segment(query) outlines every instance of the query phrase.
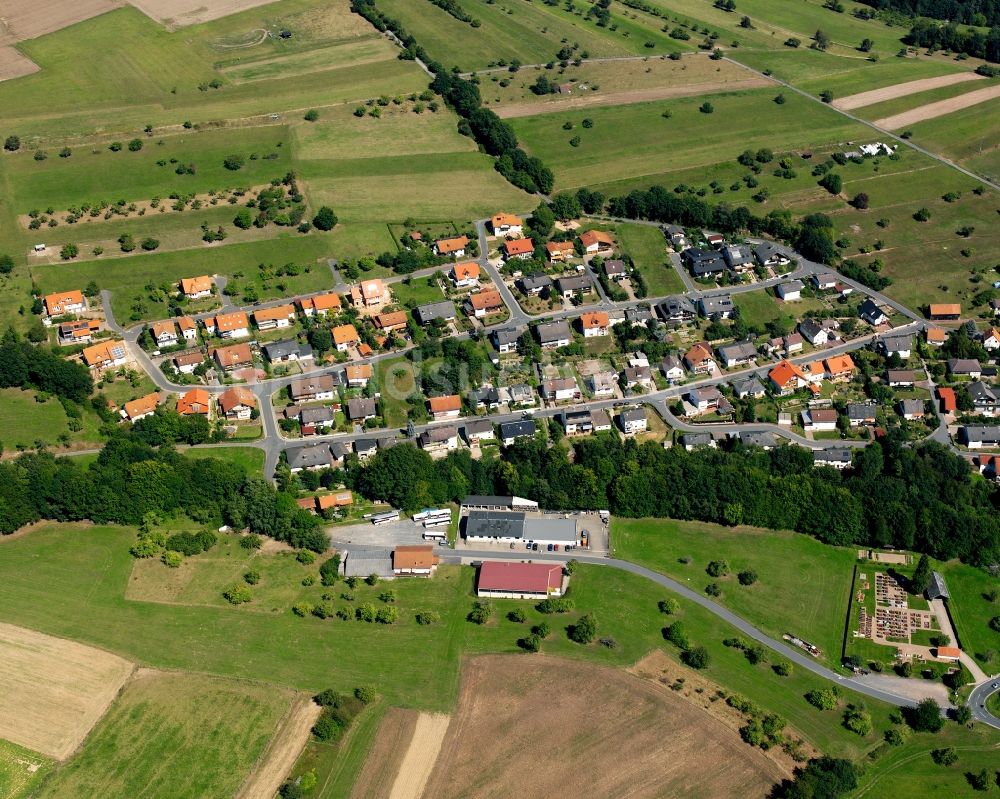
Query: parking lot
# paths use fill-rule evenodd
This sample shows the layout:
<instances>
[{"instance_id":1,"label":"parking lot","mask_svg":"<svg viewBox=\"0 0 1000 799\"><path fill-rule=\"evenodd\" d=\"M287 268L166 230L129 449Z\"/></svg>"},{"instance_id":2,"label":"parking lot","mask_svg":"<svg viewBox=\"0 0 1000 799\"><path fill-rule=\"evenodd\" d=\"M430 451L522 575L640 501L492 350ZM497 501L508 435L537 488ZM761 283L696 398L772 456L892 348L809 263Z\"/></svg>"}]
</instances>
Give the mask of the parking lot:
<instances>
[{"instance_id":1,"label":"parking lot","mask_svg":"<svg viewBox=\"0 0 1000 799\"><path fill-rule=\"evenodd\" d=\"M578 531L588 531L589 547L576 546L575 552L604 556L608 554L609 540L609 527L596 512L586 512L555 513L545 514L546 516L564 518L576 518ZM460 532L455 548L458 552L465 550L492 551L509 554L513 552L518 553L527 552L527 541L509 542L498 542L474 541L468 544L462 534L465 525L460 525ZM548 551L546 545L539 545L538 552ZM560 546L560 551L564 551Z\"/></svg>"},{"instance_id":2,"label":"parking lot","mask_svg":"<svg viewBox=\"0 0 1000 799\"><path fill-rule=\"evenodd\" d=\"M367 521L354 524L327 528L332 545L339 549L352 545L359 547L385 547L390 548L394 546L433 543L422 538L423 526L408 519L402 519L398 521L375 525Z\"/></svg>"}]
</instances>

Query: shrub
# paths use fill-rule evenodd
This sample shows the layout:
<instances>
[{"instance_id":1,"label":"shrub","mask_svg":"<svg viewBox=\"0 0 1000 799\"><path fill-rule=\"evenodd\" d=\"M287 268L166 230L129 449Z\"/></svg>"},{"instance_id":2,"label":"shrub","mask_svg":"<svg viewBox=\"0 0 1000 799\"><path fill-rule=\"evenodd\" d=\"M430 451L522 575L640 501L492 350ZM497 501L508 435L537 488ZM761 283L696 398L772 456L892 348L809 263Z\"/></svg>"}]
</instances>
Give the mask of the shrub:
<instances>
[{"instance_id":1,"label":"shrub","mask_svg":"<svg viewBox=\"0 0 1000 799\"><path fill-rule=\"evenodd\" d=\"M512 622L517 623L524 623L526 620L526 615L523 609L518 608L511 611L507 614L508 619Z\"/></svg>"},{"instance_id":2,"label":"shrub","mask_svg":"<svg viewBox=\"0 0 1000 799\"><path fill-rule=\"evenodd\" d=\"M536 609L543 614L566 613L574 609L574 605L573 601L565 598L548 598L535 605Z\"/></svg>"},{"instance_id":3,"label":"shrub","mask_svg":"<svg viewBox=\"0 0 1000 799\"><path fill-rule=\"evenodd\" d=\"M417 613L415 617L416 622L420 625L424 625L425 626L437 623L440 619L438 612L425 610Z\"/></svg>"},{"instance_id":4,"label":"shrub","mask_svg":"<svg viewBox=\"0 0 1000 799\"><path fill-rule=\"evenodd\" d=\"M256 550L261 548L263 541L259 535L253 533L240 537L240 547L247 550Z\"/></svg>"},{"instance_id":5,"label":"shrub","mask_svg":"<svg viewBox=\"0 0 1000 799\"><path fill-rule=\"evenodd\" d=\"M596 636L597 624L596 617L591 612L581 617L578 622L570 626L568 633L570 639L581 644L588 644L592 642Z\"/></svg>"},{"instance_id":6,"label":"shrub","mask_svg":"<svg viewBox=\"0 0 1000 799\"><path fill-rule=\"evenodd\" d=\"M71 243L67 243L60 249L60 256L62 260L70 260L76 258L79 253L79 250L77 245Z\"/></svg>"},{"instance_id":7,"label":"shrub","mask_svg":"<svg viewBox=\"0 0 1000 799\"><path fill-rule=\"evenodd\" d=\"M296 559L300 564L307 565L311 565L315 560L315 553L308 550L299 550L296 554Z\"/></svg>"},{"instance_id":8,"label":"shrub","mask_svg":"<svg viewBox=\"0 0 1000 799\"><path fill-rule=\"evenodd\" d=\"M245 157L241 155L232 154L225 157L223 161L223 166L228 170L233 171L237 171L245 165Z\"/></svg>"},{"instance_id":9,"label":"shrub","mask_svg":"<svg viewBox=\"0 0 1000 799\"><path fill-rule=\"evenodd\" d=\"M659 602L658 605L660 612L669 615L676 614L679 610L680 606L677 600L673 598L667 598Z\"/></svg>"},{"instance_id":10,"label":"shrub","mask_svg":"<svg viewBox=\"0 0 1000 799\"><path fill-rule=\"evenodd\" d=\"M217 543L217 536L212 530L205 530L197 533L183 532L174 534L169 537L166 542L167 549L174 550L188 556L196 555L209 550Z\"/></svg>"},{"instance_id":11,"label":"shrub","mask_svg":"<svg viewBox=\"0 0 1000 799\"><path fill-rule=\"evenodd\" d=\"M366 705L374 701L377 697L377 692L374 685L368 684L356 687L354 693L356 698Z\"/></svg>"},{"instance_id":12,"label":"shrub","mask_svg":"<svg viewBox=\"0 0 1000 799\"><path fill-rule=\"evenodd\" d=\"M21 144L19 137L15 135L11 135L6 138L4 144L4 149L11 152L17 151L20 148Z\"/></svg>"},{"instance_id":13,"label":"shrub","mask_svg":"<svg viewBox=\"0 0 1000 799\"><path fill-rule=\"evenodd\" d=\"M373 623L376 619L376 608L370 603L363 603L356 608L355 615L358 620L369 623Z\"/></svg>"},{"instance_id":14,"label":"shrub","mask_svg":"<svg viewBox=\"0 0 1000 799\"><path fill-rule=\"evenodd\" d=\"M252 600L252 593L247 585L236 585L223 592L223 596L230 604L237 605L247 603Z\"/></svg>"},{"instance_id":15,"label":"shrub","mask_svg":"<svg viewBox=\"0 0 1000 799\"><path fill-rule=\"evenodd\" d=\"M721 589L717 583L711 583L705 587L705 592L706 594L713 597L717 597L721 595Z\"/></svg>"},{"instance_id":16,"label":"shrub","mask_svg":"<svg viewBox=\"0 0 1000 799\"><path fill-rule=\"evenodd\" d=\"M332 208L326 206L322 206L312 220L312 224L318 229L322 231L328 231L332 229L336 226L338 219Z\"/></svg>"},{"instance_id":17,"label":"shrub","mask_svg":"<svg viewBox=\"0 0 1000 799\"><path fill-rule=\"evenodd\" d=\"M943 766L950 766L957 762L958 756L954 747L944 747L935 749L931 751L931 758L935 764Z\"/></svg>"},{"instance_id":18,"label":"shrub","mask_svg":"<svg viewBox=\"0 0 1000 799\"><path fill-rule=\"evenodd\" d=\"M390 604L396 602L397 596L395 590L391 589L387 589L378 594L378 599L384 603Z\"/></svg>"},{"instance_id":19,"label":"shrub","mask_svg":"<svg viewBox=\"0 0 1000 799\"><path fill-rule=\"evenodd\" d=\"M710 114L714 112L714 107L711 102L706 101L699 107L699 111L704 114Z\"/></svg>"},{"instance_id":20,"label":"shrub","mask_svg":"<svg viewBox=\"0 0 1000 799\"><path fill-rule=\"evenodd\" d=\"M478 600L473 603L472 608L467 616L467 620L480 625L485 624L493 615L493 604L487 600Z\"/></svg>"},{"instance_id":21,"label":"shrub","mask_svg":"<svg viewBox=\"0 0 1000 799\"><path fill-rule=\"evenodd\" d=\"M136 152L142 149L143 145L143 140L137 138L131 139L128 144L128 149L133 152Z\"/></svg>"},{"instance_id":22,"label":"shrub","mask_svg":"<svg viewBox=\"0 0 1000 799\"><path fill-rule=\"evenodd\" d=\"M698 646L684 651L682 655L682 661L690 667L698 670L706 668L709 664L710 660L709 652L702 646Z\"/></svg>"},{"instance_id":23,"label":"shrub","mask_svg":"<svg viewBox=\"0 0 1000 799\"><path fill-rule=\"evenodd\" d=\"M676 646L681 649L687 649L689 645L689 641L685 625L681 622L676 622L664 628L663 633L665 639Z\"/></svg>"},{"instance_id":24,"label":"shrub","mask_svg":"<svg viewBox=\"0 0 1000 799\"><path fill-rule=\"evenodd\" d=\"M836 707L839 699L839 693L835 686L822 689L813 689L805 694L805 698L808 703L821 710L829 710Z\"/></svg>"},{"instance_id":25,"label":"shrub","mask_svg":"<svg viewBox=\"0 0 1000 799\"><path fill-rule=\"evenodd\" d=\"M861 736L866 736L871 734L873 730L873 723L870 715L865 709L863 705L855 705L853 704L848 706L844 713L843 720L844 727L853 732Z\"/></svg>"},{"instance_id":26,"label":"shrub","mask_svg":"<svg viewBox=\"0 0 1000 799\"><path fill-rule=\"evenodd\" d=\"M163 552L161 559L164 564L170 568L177 568L183 563L183 555L180 553L172 550L168 550Z\"/></svg>"},{"instance_id":27,"label":"shrub","mask_svg":"<svg viewBox=\"0 0 1000 799\"><path fill-rule=\"evenodd\" d=\"M315 109L310 109L305 113L303 118L307 121L312 122L316 122L319 118L319 112Z\"/></svg>"},{"instance_id":28,"label":"shrub","mask_svg":"<svg viewBox=\"0 0 1000 799\"><path fill-rule=\"evenodd\" d=\"M379 582L379 578L377 574L372 573L365 578L364 577L364 581L367 585L371 586L375 586Z\"/></svg>"},{"instance_id":29,"label":"shrub","mask_svg":"<svg viewBox=\"0 0 1000 799\"><path fill-rule=\"evenodd\" d=\"M930 211L926 207L922 207L916 211L913 215L913 219L919 222L925 222L929 220L931 216Z\"/></svg>"},{"instance_id":30,"label":"shrub","mask_svg":"<svg viewBox=\"0 0 1000 799\"><path fill-rule=\"evenodd\" d=\"M785 677L790 675L792 670L792 664L788 661L783 660L777 662L772 665L772 670L779 676Z\"/></svg>"},{"instance_id":31,"label":"shrub","mask_svg":"<svg viewBox=\"0 0 1000 799\"><path fill-rule=\"evenodd\" d=\"M305 602L300 602L292 606L292 612L297 616L304 617L312 614L314 607L311 603Z\"/></svg>"},{"instance_id":32,"label":"shrub","mask_svg":"<svg viewBox=\"0 0 1000 799\"><path fill-rule=\"evenodd\" d=\"M322 563L319 570L321 582L322 586L330 586L335 584L339 574L340 562L340 555L336 554Z\"/></svg>"},{"instance_id":33,"label":"shrub","mask_svg":"<svg viewBox=\"0 0 1000 799\"><path fill-rule=\"evenodd\" d=\"M723 560L710 561L705 571L712 577L716 578L727 575L729 571L729 566L727 561Z\"/></svg>"},{"instance_id":34,"label":"shrub","mask_svg":"<svg viewBox=\"0 0 1000 799\"><path fill-rule=\"evenodd\" d=\"M152 251L158 249L160 242L156 239L151 237L147 237L142 240L141 244L141 248L145 251Z\"/></svg>"},{"instance_id":35,"label":"shrub","mask_svg":"<svg viewBox=\"0 0 1000 799\"><path fill-rule=\"evenodd\" d=\"M250 569L242 576L245 582L250 585L255 585L260 582L261 576L259 570L255 569Z\"/></svg>"},{"instance_id":36,"label":"shrub","mask_svg":"<svg viewBox=\"0 0 1000 799\"><path fill-rule=\"evenodd\" d=\"M542 638L538 635L533 633L523 638L519 639L517 643L519 647L529 652L539 652Z\"/></svg>"},{"instance_id":37,"label":"shrub","mask_svg":"<svg viewBox=\"0 0 1000 799\"><path fill-rule=\"evenodd\" d=\"M398 609L392 606L382 606L376 612L375 621L378 623L387 625L395 623L398 619Z\"/></svg>"},{"instance_id":38,"label":"shrub","mask_svg":"<svg viewBox=\"0 0 1000 799\"><path fill-rule=\"evenodd\" d=\"M547 622L543 621L532 627L532 632L542 638L546 638L550 635L551 631L550 625Z\"/></svg>"},{"instance_id":39,"label":"shrub","mask_svg":"<svg viewBox=\"0 0 1000 799\"><path fill-rule=\"evenodd\" d=\"M758 576L756 572L751 569L745 569L747 570L740 571L738 575L738 580L741 585L747 586L752 585L758 581Z\"/></svg>"}]
</instances>

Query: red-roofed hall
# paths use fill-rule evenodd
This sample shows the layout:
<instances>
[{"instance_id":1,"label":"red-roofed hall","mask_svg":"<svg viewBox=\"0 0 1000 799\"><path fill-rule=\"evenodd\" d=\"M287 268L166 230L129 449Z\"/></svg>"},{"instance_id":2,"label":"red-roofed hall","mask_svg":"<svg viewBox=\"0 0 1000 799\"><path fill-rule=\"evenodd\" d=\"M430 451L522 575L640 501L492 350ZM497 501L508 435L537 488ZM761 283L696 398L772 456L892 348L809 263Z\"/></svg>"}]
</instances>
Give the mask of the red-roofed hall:
<instances>
[{"instance_id":1,"label":"red-roofed hall","mask_svg":"<svg viewBox=\"0 0 1000 799\"><path fill-rule=\"evenodd\" d=\"M484 597L526 599L543 599L550 596L561 596L564 589L563 570L561 564L504 562L500 561L484 561L480 568L477 585L477 596Z\"/></svg>"}]
</instances>

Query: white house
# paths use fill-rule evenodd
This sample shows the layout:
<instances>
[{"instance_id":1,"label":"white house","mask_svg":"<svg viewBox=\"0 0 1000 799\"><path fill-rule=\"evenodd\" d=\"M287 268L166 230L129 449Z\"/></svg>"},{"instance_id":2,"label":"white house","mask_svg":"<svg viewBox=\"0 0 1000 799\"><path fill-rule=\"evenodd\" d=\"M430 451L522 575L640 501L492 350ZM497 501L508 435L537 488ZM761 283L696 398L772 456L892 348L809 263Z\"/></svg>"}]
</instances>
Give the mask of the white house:
<instances>
[{"instance_id":1,"label":"white house","mask_svg":"<svg viewBox=\"0 0 1000 799\"><path fill-rule=\"evenodd\" d=\"M804 287L802 282L798 280L795 280L780 284L776 288L776 295L782 300L786 302L791 301L796 301L801 299L801 291Z\"/></svg>"}]
</instances>

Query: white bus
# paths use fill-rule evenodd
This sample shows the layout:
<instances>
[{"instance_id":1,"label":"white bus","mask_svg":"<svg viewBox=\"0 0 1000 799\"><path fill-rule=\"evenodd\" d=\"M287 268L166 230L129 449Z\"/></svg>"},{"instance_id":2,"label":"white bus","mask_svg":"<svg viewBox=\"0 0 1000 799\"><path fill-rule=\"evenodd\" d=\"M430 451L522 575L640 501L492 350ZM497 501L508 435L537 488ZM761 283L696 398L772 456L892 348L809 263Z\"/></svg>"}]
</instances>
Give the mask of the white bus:
<instances>
[{"instance_id":1,"label":"white bus","mask_svg":"<svg viewBox=\"0 0 1000 799\"><path fill-rule=\"evenodd\" d=\"M443 511L440 511L427 517L423 521L424 528L446 525L450 524L451 520L451 513L448 509Z\"/></svg>"},{"instance_id":2,"label":"white bus","mask_svg":"<svg viewBox=\"0 0 1000 799\"><path fill-rule=\"evenodd\" d=\"M419 522L424 520L433 515L439 514L444 512L436 508L425 508L411 517L414 522Z\"/></svg>"},{"instance_id":3,"label":"white bus","mask_svg":"<svg viewBox=\"0 0 1000 799\"><path fill-rule=\"evenodd\" d=\"M398 509L397 510L374 514L371 518L372 525L378 525L399 520L400 516Z\"/></svg>"}]
</instances>

